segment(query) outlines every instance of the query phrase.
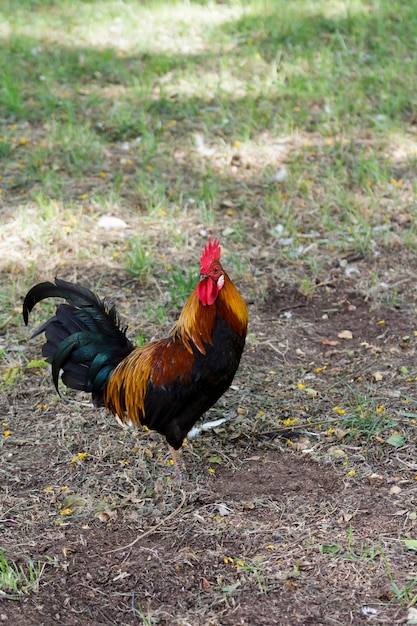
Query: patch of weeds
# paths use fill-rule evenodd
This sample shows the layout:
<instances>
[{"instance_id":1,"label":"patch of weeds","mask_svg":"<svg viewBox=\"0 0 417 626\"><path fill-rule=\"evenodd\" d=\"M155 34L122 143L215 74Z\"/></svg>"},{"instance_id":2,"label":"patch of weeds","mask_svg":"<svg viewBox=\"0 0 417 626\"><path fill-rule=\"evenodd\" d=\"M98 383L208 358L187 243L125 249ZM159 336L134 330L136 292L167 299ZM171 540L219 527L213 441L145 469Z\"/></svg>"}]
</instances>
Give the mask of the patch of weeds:
<instances>
[{"instance_id":1,"label":"patch of weeds","mask_svg":"<svg viewBox=\"0 0 417 626\"><path fill-rule=\"evenodd\" d=\"M20 86L17 81L15 72L9 68L3 73L2 80L2 87L0 90L0 103L4 109L10 113L18 116L23 110L23 101Z\"/></svg>"},{"instance_id":2,"label":"patch of weeds","mask_svg":"<svg viewBox=\"0 0 417 626\"><path fill-rule=\"evenodd\" d=\"M146 307L146 312L145 310L146 317L149 321L159 325L161 325L167 322L168 318L166 306L162 304L148 303Z\"/></svg>"},{"instance_id":3,"label":"patch of weeds","mask_svg":"<svg viewBox=\"0 0 417 626\"><path fill-rule=\"evenodd\" d=\"M10 156L9 155L11 151L11 146L6 135L1 135L0 138L0 157L4 158L8 156Z\"/></svg>"},{"instance_id":4,"label":"patch of weeds","mask_svg":"<svg viewBox=\"0 0 417 626\"><path fill-rule=\"evenodd\" d=\"M2 375L1 386L10 388L22 382L23 376L22 367L19 365L10 365L3 370Z\"/></svg>"},{"instance_id":5,"label":"patch of weeds","mask_svg":"<svg viewBox=\"0 0 417 626\"><path fill-rule=\"evenodd\" d=\"M414 606L417 602L417 576L409 576L407 579L407 583L401 585L396 583L389 564L385 554L382 552L382 558L391 586L394 595L396 599L402 607L409 607Z\"/></svg>"},{"instance_id":6,"label":"patch of weeds","mask_svg":"<svg viewBox=\"0 0 417 626\"><path fill-rule=\"evenodd\" d=\"M391 586L395 597L401 606L412 607L417 603L417 577L408 577L408 582L401 586L397 585L394 580L391 580Z\"/></svg>"},{"instance_id":7,"label":"patch of weeds","mask_svg":"<svg viewBox=\"0 0 417 626\"><path fill-rule=\"evenodd\" d=\"M346 410L342 409L336 411L340 416L340 428L348 430L350 437L361 437L368 441L374 437L379 435L389 428L396 427L396 421L392 415L390 415L383 404L378 404L376 400L361 392L356 392L349 387L353 397L350 401L350 409Z\"/></svg>"},{"instance_id":8,"label":"patch of weeds","mask_svg":"<svg viewBox=\"0 0 417 626\"><path fill-rule=\"evenodd\" d=\"M353 527L350 525L348 529L347 544L346 548L340 544L321 544L319 547L319 551L324 554L328 554L334 557L354 561L367 561L374 562L376 558L380 557L382 553L381 547L378 545L369 547L362 543L358 545L354 545L353 534Z\"/></svg>"},{"instance_id":9,"label":"patch of weeds","mask_svg":"<svg viewBox=\"0 0 417 626\"><path fill-rule=\"evenodd\" d=\"M145 626L151 626L160 622L159 618L150 614L143 609L140 603L139 602L134 610L134 611L140 618L141 619L141 623Z\"/></svg>"},{"instance_id":10,"label":"patch of weeds","mask_svg":"<svg viewBox=\"0 0 417 626\"><path fill-rule=\"evenodd\" d=\"M264 575L264 569L260 560L258 563L256 559L253 559L251 563L248 563L243 561L241 565L238 563L240 572L247 572L251 574L255 577L258 587L260 594L266 596L268 592L266 583Z\"/></svg>"},{"instance_id":11,"label":"patch of weeds","mask_svg":"<svg viewBox=\"0 0 417 626\"><path fill-rule=\"evenodd\" d=\"M136 346L142 346L148 343L148 341L145 334L141 331L135 336L134 341Z\"/></svg>"},{"instance_id":12,"label":"patch of weeds","mask_svg":"<svg viewBox=\"0 0 417 626\"><path fill-rule=\"evenodd\" d=\"M127 250L124 256L124 261L125 269L134 276L142 280L146 280L152 272L153 266L153 260L151 251L148 246L144 245L141 239L135 238L128 241Z\"/></svg>"},{"instance_id":13,"label":"patch of weeds","mask_svg":"<svg viewBox=\"0 0 417 626\"><path fill-rule=\"evenodd\" d=\"M117 105L119 106L113 106L108 115L102 122L105 132L106 138L110 141L124 141L130 139L135 139L137 144L144 141L143 135L146 135L146 146L148 149L151 143L155 144L155 141L149 142L149 136L155 137L150 132L143 109L138 110L136 102L124 102Z\"/></svg>"},{"instance_id":14,"label":"patch of weeds","mask_svg":"<svg viewBox=\"0 0 417 626\"><path fill-rule=\"evenodd\" d=\"M50 146L44 152L45 161L54 163L65 170L67 173L78 174L91 168L92 165L99 165L102 161L104 155L103 146L97 134L88 123L82 123L78 120L73 119L75 116L72 110L66 121L55 119L49 128Z\"/></svg>"},{"instance_id":15,"label":"patch of weeds","mask_svg":"<svg viewBox=\"0 0 417 626\"><path fill-rule=\"evenodd\" d=\"M183 307L186 300L197 284L199 276L197 270L190 270L186 273L179 268L175 268L167 272L165 281L163 282L167 284L171 305L176 309L180 309Z\"/></svg>"},{"instance_id":16,"label":"patch of weeds","mask_svg":"<svg viewBox=\"0 0 417 626\"><path fill-rule=\"evenodd\" d=\"M316 287L315 281L314 281L309 277L307 276L299 281L298 285L298 289L299 291L303 296L310 297L314 294Z\"/></svg>"},{"instance_id":17,"label":"patch of weeds","mask_svg":"<svg viewBox=\"0 0 417 626\"><path fill-rule=\"evenodd\" d=\"M29 561L25 567L21 566L14 562L9 562L6 558L3 550L0 550L0 589L8 599L18 600L21 596L31 592L38 592L39 588L39 582L44 570L45 564L38 562Z\"/></svg>"}]
</instances>

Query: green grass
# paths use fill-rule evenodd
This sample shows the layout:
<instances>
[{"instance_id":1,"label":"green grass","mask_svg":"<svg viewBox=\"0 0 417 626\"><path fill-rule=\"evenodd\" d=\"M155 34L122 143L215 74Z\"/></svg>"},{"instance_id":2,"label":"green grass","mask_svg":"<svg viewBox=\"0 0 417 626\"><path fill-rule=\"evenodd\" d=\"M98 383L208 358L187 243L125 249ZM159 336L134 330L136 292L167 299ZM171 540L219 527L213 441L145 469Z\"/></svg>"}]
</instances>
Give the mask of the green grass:
<instances>
[{"instance_id":1,"label":"green grass","mask_svg":"<svg viewBox=\"0 0 417 626\"><path fill-rule=\"evenodd\" d=\"M166 284L170 297L170 305L174 308L180 310L183 306L185 301L197 283L199 278L198 271L194 270L189 271L186 273L179 268L171 268L167 273L166 280Z\"/></svg>"},{"instance_id":2,"label":"green grass","mask_svg":"<svg viewBox=\"0 0 417 626\"><path fill-rule=\"evenodd\" d=\"M172 160L172 141L181 143L188 150L192 132L200 129L224 157L224 148L239 141L244 149L270 141L274 135L305 133L314 149L324 154L327 170L315 176L310 187L303 151L290 155L289 196L300 190L306 197L331 176L338 202L352 203L352 189L371 186L377 198L392 176L387 157L382 155L386 133L396 129L400 142L415 105L413 80L417 51L411 35L417 18L413 3L355 2L348 5L334 2L299 3L265 2L239 2L215 8L206 27L208 3L186 4L179 2L130 3L139 22L152 18L152 25L139 39L130 33L130 11L111 2L66 3L51 2L47 13L35 2L29 22L24 3L2 6L3 16L11 25L3 35L4 54L0 56L0 71L4 78L0 93L5 131L17 125L15 137L7 133L1 149L7 154L22 137L18 122L27 122L34 135L22 156L17 186L27 191L40 184L50 194L62 198L67 194L66 177L80 181L104 168L115 181L123 177L123 163L106 158L106 148L119 141L141 140L126 156L136 168L146 210L168 210L172 181L165 181L165 165ZM223 187L230 183L213 170L206 175L203 167L195 183L187 179L181 193L192 192L203 221L213 224ZM352 142L358 128L378 136L380 145L366 150ZM328 148L315 145L317 130L325 138L335 138L334 145ZM115 37L107 35L116 14L118 19ZM169 36L175 30L176 40Z\"/></svg>"},{"instance_id":3,"label":"green grass","mask_svg":"<svg viewBox=\"0 0 417 626\"><path fill-rule=\"evenodd\" d=\"M25 566L19 565L12 561L7 560L3 550L0 550L0 589L4 598L18 600L21 596L32 592L36 593L39 588L39 583L42 576L45 565L39 562L37 563L30 561Z\"/></svg>"},{"instance_id":4,"label":"green grass","mask_svg":"<svg viewBox=\"0 0 417 626\"><path fill-rule=\"evenodd\" d=\"M152 254L148 247L143 243L141 239L135 239L128 240L128 244L126 252L124 256L124 264L129 273L130 273L137 278L144 280L150 275L153 269L153 261Z\"/></svg>"},{"instance_id":5,"label":"green grass","mask_svg":"<svg viewBox=\"0 0 417 626\"><path fill-rule=\"evenodd\" d=\"M0 196L6 207L4 230L0 233L1 268L16 272L31 273L41 260L44 272L56 272L73 254L85 263L103 253L107 264L122 264L131 275L145 279L155 273L174 295L173 304L176 309L192 283L185 277L184 290L163 267L176 258L152 259L162 229L165 241L175 241L178 252L197 231L216 231L241 250L252 237L275 247L277 260L295 275L302 292L311 296L328 263L355 251L367 257L400 244L410 251L416 249L416 186L413 174L417 157L412 135L416 102L415 88L417 8L412 1L358 0L348 3L324 0L290 3L279 0L238 0L228 3L165 1L117 3L52 0L48 2L2 2L0 34L0 154L2 161ZM111 255L95 225L100 215L118 213L138 231L140 243L128 242L126 255L123 240L111 241ZM398 213L408 215L397 225ZM285 166L286 176L277 176Z\"/></svg>"}]
</instances>

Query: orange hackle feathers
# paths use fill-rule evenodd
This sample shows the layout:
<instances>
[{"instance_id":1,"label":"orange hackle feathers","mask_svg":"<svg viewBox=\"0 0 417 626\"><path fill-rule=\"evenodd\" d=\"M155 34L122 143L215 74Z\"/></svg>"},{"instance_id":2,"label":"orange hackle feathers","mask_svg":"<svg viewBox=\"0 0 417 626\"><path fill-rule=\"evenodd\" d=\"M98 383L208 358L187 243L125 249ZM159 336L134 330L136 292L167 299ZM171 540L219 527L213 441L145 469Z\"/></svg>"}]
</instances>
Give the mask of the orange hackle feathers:
<instances>
[{"instance_id":1,"label":"orange hackle feathers","mask_svg":"<svg viewBox=\"0 0 417 626\"><path fill-rule=\"evenodd\" d=\"M248 310L246 304L237 288L225 272L225 281L223 289L220 292L218 297L217 308L218 314L223 317L230 327L234 329L239 335L246 335L248 323Z\"/></svg>"},{"instance_id":2,"label":"orange hackle feathers","mask_svg":"<svg viewBox=\"0 0 417 626\"><path fill-rule=\"evenodd\" d=\"M212 344L211 336L213 328L216 312L214 308L201 306L196 290L194 290L186 302L178 320L171 332L183 342L188 351L192 353L192 345L193 343L202 354L206 353L203 343Z\"/></svg>"}]
</instances>

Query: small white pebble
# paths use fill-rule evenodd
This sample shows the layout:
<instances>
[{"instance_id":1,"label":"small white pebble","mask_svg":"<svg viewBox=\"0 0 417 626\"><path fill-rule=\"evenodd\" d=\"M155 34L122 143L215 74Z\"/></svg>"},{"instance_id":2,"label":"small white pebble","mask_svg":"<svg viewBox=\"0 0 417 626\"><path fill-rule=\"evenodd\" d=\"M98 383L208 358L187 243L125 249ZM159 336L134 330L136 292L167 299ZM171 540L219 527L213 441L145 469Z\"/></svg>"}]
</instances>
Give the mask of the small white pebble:
<instances>
[{"instance_id":1,"label":"small white pebble","mask_svg":"<svg viewBox=\"0 0 417 626\"><path fill-rule=\"evenodd\" d=\"M286 167L282 166L275 172L274 176L274 180L279 183L281 183L285 181L288 176L288 171Z\"/></svg>"},{"instance_id":2,"label":"small white pebble","mask_svg":"<svg viewBox=\"0 0 417 626\"><path fill-rule=\"evenodd\" d=\"M127 223L123 220L117 217L108 215L104 215L98 220L97 225L99 228L110 229L123 229L128 227Z\"/></svg>"}]
</instances>

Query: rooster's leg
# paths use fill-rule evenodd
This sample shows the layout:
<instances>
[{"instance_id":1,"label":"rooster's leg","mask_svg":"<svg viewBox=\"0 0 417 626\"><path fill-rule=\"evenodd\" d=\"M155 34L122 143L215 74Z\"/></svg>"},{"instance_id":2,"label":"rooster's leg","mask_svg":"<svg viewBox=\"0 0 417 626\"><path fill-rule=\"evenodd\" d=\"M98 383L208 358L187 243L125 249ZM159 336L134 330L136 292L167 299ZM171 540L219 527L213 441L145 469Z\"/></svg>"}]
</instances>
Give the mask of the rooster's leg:
<instances>
[{"instance_id":1,"label":"rooster's leg","mask_svg":"<svg viewBox=\"0 0 417 626\"><path fill-rule=\"evenodd\" d=\"M181 455L181 453L168 444L169 449L174 463L176 478L181 481L185 480L186 475L185 472L185 467Z\"/></svg>"}]
</instances>

